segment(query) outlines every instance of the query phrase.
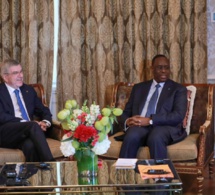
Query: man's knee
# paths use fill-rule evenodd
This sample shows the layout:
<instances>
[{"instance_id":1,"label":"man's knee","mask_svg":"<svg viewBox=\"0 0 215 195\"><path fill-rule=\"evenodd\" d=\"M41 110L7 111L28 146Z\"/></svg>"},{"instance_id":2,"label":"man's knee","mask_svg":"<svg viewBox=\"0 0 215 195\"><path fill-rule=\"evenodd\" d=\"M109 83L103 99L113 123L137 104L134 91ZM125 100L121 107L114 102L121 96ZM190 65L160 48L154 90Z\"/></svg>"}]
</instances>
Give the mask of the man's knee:
<instances>
[{"instance_id":1,"label":"man's knee","mask_svg":"<svg viewBox=\"0 0 215 195\"><path fill-rule=\"evenodd\" d=\"M161 143L163 139L161 138L163 137L158 134L152 134L154 135L149 135L147 139L147 144L148 146L158 144L156 143Z\"/></svg>"},{"instance_id":2,"label":"man's knee","mask_svg":"<svg viewBox=\"0 0 215 195\"><path fill-rule=\"evenodd\" d=\"M22 147L23 150L33 151L35 147L34 144L31 139L27 139L23 142Z\"/></svg>"},{"instance_id":3,"label":"man's knee","mask_svg":"<svg viewBox=\"0 0 215 195\"><path fill-rule=\"evenodd\" d=\"M36 122L32 122L34 121L30 122L26 122L26 130L32 133L34 133L38 131L41 132L42 130L38 123Z\"/></svg>"},{"instance_id":4,"label":"man's knee","mask_svg":"<svg viewBox=\"0 0 215 195\"><path fill-rule=\"evenodd\" d=\"M126 139L128 139L132 140L140 138L140 135L138 131L135 127L131 127L127 130L126 135Z\"/></svg>"},{"instance_id":5,"label":"man's knee","mask_svg":"<svg viewBox=\"0 0 215 195\"><path fill-rule=\"evenodd\" d=\"M147 136L148 132L146 129L139 127L132 127L128 129L125 136L124 141L129 142L136 143L140 144L138 143L142 142L143 139L144 141Z\"/></svg>"}]
</instances>

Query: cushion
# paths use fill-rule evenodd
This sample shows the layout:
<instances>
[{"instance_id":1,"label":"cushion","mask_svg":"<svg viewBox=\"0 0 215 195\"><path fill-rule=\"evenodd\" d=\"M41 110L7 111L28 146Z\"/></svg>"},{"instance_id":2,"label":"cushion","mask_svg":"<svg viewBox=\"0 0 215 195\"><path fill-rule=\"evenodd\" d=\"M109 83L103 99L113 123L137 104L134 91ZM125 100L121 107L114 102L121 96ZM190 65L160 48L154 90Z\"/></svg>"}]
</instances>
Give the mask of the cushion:
<instances>
[{"instance_id":1,"label":"cushion","mask_svg":"<svg viewBox=\"0 0 215 195\"><path fill-rule=\"evenodd\" d=\"M5 163L6 162L23 162L25 161L25 157L22 151L18 149L12 149L4 148L0 148L0 163L1 165ZM60 146L61 142L60 141L49 138L47 138L47 141L50 148L52 154L54 158L58 158L63 156L63 155L60 150Z\"/></svg>"},{"instance_id":2,"label":"cushion","mask_svg":"<svg viewBox=\"0 0 215 195\"><path fill-rule=\"evenodd\" d=\"M173 161L179 161L188 160L192 160L197 158L197 143L196 145L198 134L190 134L190 135L180 142L170 145L167 147L168 153L168 158L169 158ZM114 135L109 137L109 139L111 142L111 146L107 152L106 154L102 155L104 157L117 159L118 158L121 147L122 142L121 141L117 141L113 138L122 134L123 134L123 132L119 132ZM140 159L150 159L150 155L148 147L140 147L138 151L137 158Z\"/></svg>"},{"instance_id":3,"label":"cushion","mask_svg":"<svg viewBox=\"0 0 215 195\"><path fill-rule=\"evenodd\" d=\"M50 148L52 154L54 158L58 158L63 156L63 155L60 149L61 141L55 140L56 139L47 138L47 141Z\"/></svg>"},{"instance_id":4,"label":"cushion","mask_svg":"<svg viewBox=\"0 0 215 195\"><path fill-rule=\"evenodd\" d=\"M196 94L196 87L192 85L188 85L190 86L187 86L187 101L188 99L187 107L187 111L185 117L183 121L183 126L186 130L188 136L190 133L190 126L193 113L193 107Z\"/></svg>"},{"instance_id":5,"label":"cushion","mask_svg":"<svg viewBox=\"0 0 215 195\"><path fill-rule=\"evenodd\" d=\"M0 148L0 164L2 165L7 162L23 162L25 161L25 157L22 151L18 149L12 149L4 148Z\"/></svg>"}]
</instances>

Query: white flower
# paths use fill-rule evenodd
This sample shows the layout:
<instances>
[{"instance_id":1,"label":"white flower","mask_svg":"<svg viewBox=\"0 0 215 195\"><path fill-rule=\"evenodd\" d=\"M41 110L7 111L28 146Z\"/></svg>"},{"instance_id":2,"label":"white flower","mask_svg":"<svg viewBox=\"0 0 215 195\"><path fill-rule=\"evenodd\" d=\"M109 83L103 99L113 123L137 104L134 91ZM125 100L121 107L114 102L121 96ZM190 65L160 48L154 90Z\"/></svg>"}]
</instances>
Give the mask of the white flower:
<instances>
[{"instance_id":1,"label":"white flower","mask_svg":"<svg viewBox=\"0 0 215 195\"><path fill-rule=\"evenodd\" d=\"M90 107L90 114L94 116L95 116L95 119L100 113L100 109L99 105L94 105L93 103Z\"/></svg>"},{"instance_id":2,"label":"white flower","mask_svg":"<svg viewBox=\"0 0 215 195\"><path fill-rule=\"evenodd\" d=\"M76 119L79 115L81 115L83 111L80 109L75 109L74 111L73 109L73 114Z\"/></svg>"},{"instance_id":3,"label":"white flower","mask_svg":"<svg viewBox=\"0 0 215 195\"><path fill-rule=\"evenodd\" d=\"M67 141L62 141L61 144L60 149L64 156L67 157L68 157L75 154L75 149L72 145L72 141L74 140L71 140ZM63 140L69 137L65 134L62 139Z\"/></svg>"},{"instance_id":4,"label":"white flower","mask_svg":"<svg viewBox=\"0 0 215 195\"><path fill-rule=\"evenodd\" d=\"M73 120L72 119L71 123L68 123L68 127L73 131L75 131L75 130L78 126L79 125L77 121Z\"/></svg>"},{"instance_id":5,"label":"white flower","mask_svg":"<svg viewBox=\"0 0 215 195\"><path fill-rule=\"evenodd\" d=\"M101 155L107 152L107 151L110 146L111 142L109 140L107 135L106 138L101 142L97 142L93 148L92 149L93 152L98 155Z\"/></svg>"},{"instance_id":6,"label":"white flower","mask_svg":"<svg viewBox=\"0 0 215 195\"><path fill-rule=\"evenodd\" d=\"M96 117L89 114L87 114L86 119L86 125L89 126L93 126L93 124L94 124L96 119L98 119Z\"/></svg>"}]
</instances>

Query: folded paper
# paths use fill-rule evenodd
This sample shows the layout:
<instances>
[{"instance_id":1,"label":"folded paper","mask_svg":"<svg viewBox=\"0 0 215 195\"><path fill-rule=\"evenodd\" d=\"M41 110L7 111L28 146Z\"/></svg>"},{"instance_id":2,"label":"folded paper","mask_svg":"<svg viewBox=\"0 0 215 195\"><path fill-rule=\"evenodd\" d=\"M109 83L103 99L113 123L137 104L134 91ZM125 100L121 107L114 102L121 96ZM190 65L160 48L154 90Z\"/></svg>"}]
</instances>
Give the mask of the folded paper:
<instances>
[{"instance_id":1,"label":"folded paper","mask_svg":"<svg viewBox=\"0 0 215 195\"><path fill-rule=\"evenodd\" d=\"M138 169L140 173L142 179L157 178L174 178L174 176L170 168L167 164L163 165L138 165ZM167 173L164 174L150 174L146 173L151 169L158 170L162 170Z\"/></svg>"}]
</instances>

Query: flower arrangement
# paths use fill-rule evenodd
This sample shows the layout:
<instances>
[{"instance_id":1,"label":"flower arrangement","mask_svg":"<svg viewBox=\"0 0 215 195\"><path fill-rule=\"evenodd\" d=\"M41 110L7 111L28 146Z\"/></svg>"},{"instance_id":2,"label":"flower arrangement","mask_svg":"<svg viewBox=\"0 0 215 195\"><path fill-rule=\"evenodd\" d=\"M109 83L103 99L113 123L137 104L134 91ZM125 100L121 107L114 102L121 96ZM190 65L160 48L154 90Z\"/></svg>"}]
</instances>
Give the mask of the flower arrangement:
<instances>
[{"instance_id":1,"label":"flower arrangement","mask_svg":"<svg viewBox=\"0 0 215 195\"><path fill-rule=\"evenodd\" d=\"M59 112L57 116L60 121L65 133L62 140L60 148L64 156L67 157L75 154L82 151L89 149L97 155L105 154L110 146L110 142L108 138L108 134L112 129L113 121L117 122L117 116L120 116L122 114L122 110L119 108L114 108L108 107L104 108L100 112L100 107L94 103L88 107L87 105L87 101L85 101L81 109L75 100L67 100L65 104L65 108Z\"/></svg>"}]
</instances>

